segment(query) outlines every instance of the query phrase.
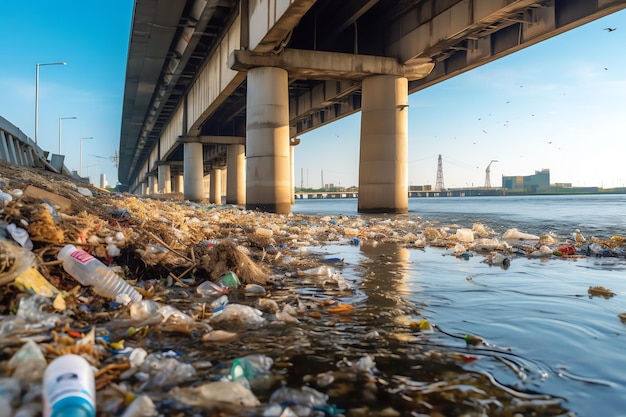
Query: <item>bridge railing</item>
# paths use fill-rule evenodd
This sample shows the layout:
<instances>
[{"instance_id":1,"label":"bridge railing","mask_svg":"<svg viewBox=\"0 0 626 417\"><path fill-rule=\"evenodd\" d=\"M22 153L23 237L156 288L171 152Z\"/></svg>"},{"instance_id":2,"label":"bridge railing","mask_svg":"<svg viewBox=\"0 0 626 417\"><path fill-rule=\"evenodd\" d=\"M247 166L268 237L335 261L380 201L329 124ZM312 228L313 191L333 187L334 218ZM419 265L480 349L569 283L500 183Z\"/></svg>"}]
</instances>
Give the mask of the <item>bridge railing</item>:
<instances>
[{"instance_id":1,"label":"bridge railing","mask_svg":"<svg viewBox=\"0 0 626 417\"><path fill-rule=\"evenodd\" d=\"M35 142L17 127L0 115L0 160L16 165L21 166L47 169L59 173L69 174L69 170L63 165L63 157L60 155L53 155L53 160L49 162L47 159L48 152L43 151Z\"/></svg>"}]
</instances>

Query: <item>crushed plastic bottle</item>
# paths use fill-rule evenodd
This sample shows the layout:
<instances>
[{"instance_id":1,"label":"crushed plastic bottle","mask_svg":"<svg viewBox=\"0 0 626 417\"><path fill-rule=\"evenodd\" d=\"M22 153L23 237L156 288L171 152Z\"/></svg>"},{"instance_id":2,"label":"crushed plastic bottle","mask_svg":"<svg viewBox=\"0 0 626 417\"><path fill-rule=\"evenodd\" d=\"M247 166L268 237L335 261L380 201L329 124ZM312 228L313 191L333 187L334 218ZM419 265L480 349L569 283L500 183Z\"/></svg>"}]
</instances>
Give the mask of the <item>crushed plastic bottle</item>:
<instances>
[{"instance_id":1,"label":"crushed plastic bottle","mask_svg":"<svg viewBox=\"0 0 626 417\"><path fill-rule=\"evenodd\" d=\"M312 388L304 385L300 390L288 387L282 387L276 390L271 396L269 400L269 404L296 405L309 407L326 405L328 400L329 396Z\"/></svg>"},{"instance_id":2,"label":"crushed plastic bottle","mask_svg":"<svg viewBox=\"0 0 626 417\"><path fill-rule=\"evenodd\" d=\"M250 328L258 328L267 321L262 317L262 313L261 311L249 306L240 304L227 304L219 314L214 314L210 321L211 324L226 325Z\"/></svg>"},{"instance_id":3,"label":"crushed plastic bottle","mask_svg":"<svg viewBox=\"0 0 626 417\"><path fill-rule=\"evenodd\" d=\"M269 388L273 380L270 370L274 363L272 358L262 354L253 354L234 359L231 368L230 376L232 381L240 383L254 392L264 388Z\"/></svg>"},{"instance_id":4,"label":"crushed plastic bottle","mask_svg":"<svg viewBox=\"0 0 626 417\"><path fill-rule=\"evenodd\" d=\"M119 294L127 294L133 303L141 301L143 297L136 290L113 271L93 256L83 250L79 250L73 245L67 245L58 252L58 259L63 261L63 268L78 281L85 286L93 286L94 291L98 294L104 297L115 300Z\"/></svg>"},{"instance_id":5,"label":"crushed plastic bottle","mask_svg":"<svg viewBox=\"0 0 626 417\"><path fill-rule=\"evenodd\" d=\"M505 267L505 268L509 266L511 261L509 257L500 253L496 252L492 252L487 258L485 262L491 265L495 265Z\"/></svg>"},{"instance_id":6,"label":"crushed plastic bottle","mask_svg":"<svg viewBox=\"0 0 626 417\"><path fill-rule=\"evenodd\" d=\"M321 276L325 276L331 278L335 274L335 270L333 267L325 265L321 265L321 266L310 268L303 271L302 272L303 274L308 275Z\"/></svg>"},{"instance_id":7,"label":"crushed plastic bottle","mask_svg":"<svg viewBox=\"0 0 626 417\"><path fill-rule=\"evenodd\" d=\"M183 363L175 358L169 357L165 354L161 353L150 353L140 366L140 371L150 375L150 380L148 385L154 387L159 387L172 384L176 384L193 379L196 375L196 369L190 364Z\"/></svg>"},{"instance_id":8,"label":"crushed plastic bottle","mask_svg":"<svg viewBox=\"0 0 626 417\"><path fill-rule=\"evenodd\" d=\"M205 298L222 295L230 292L230 289L219 284L214 283L208 280L200 284L196 289L196 291L200 296Z\"/></svg>"}]
</instances>

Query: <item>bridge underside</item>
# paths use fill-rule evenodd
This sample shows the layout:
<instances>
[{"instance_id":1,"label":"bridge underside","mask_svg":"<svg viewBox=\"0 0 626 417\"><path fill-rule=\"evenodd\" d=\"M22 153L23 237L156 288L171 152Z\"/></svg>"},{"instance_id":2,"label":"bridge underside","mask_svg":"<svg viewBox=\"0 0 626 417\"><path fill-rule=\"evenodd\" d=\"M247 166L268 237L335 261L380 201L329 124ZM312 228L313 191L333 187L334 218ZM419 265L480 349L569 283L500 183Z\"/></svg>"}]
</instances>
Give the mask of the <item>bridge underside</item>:
<instances>
[{"instance_id":1,"label":"bridge underside","mask_svg":"<svg viewBox=\"0 0 626 417\"><path fill-rule=\"evenodd\" d=\"M361 110L363 105L363 80L370 76L383 74L406 77L409 94L626 7L624 0L494 0L490 2L463 0L353 0L339 3L334 0L291 0L288 12L266 34L253 50L248 49L250 33L255 30L254 23L241 24L239 42L228 55L230 67L238 71L237 75L198 120L184 121L184 136L202 138L233 137L244 138L247 134L249 87L246 75L250 69L260 67L279 67L287 70L288 127L291 138ZM186 104L185 97L209 58L215 54L228 29L236 19L247 22L254 7L262 7L248 0L153 0L136 2L129 54L121 134L119 180L130 187L148 172L142 172L147 160L149 172L156 172L158 163L170 163L172 176L183 174L185 140L178 140L165 148L159 143L177 108ZM215 139L198 139L202 142L203 174L226 165L228 144ZM322 57L334 55L354 58L347 67L329 67ZM427 64L431 66L414 77L406 70ZM374 60L379 68L372 73L362 69ZM269 7L273 0L258 3ZM350 60L338 59L332 65Z\"/></svg>"}]
</instances>

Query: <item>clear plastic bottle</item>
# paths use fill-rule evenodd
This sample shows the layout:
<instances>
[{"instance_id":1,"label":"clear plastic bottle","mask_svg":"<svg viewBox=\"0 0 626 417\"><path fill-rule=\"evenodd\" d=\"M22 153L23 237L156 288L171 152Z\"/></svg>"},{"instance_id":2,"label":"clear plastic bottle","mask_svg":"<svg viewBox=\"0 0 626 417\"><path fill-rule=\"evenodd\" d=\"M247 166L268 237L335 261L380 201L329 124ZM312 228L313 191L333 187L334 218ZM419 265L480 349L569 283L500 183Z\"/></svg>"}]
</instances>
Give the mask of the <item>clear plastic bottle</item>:
<instances>
[{"instance_id":1,"label":"clear plastic bottle","mask_svg":"<svg viewBox=\"0 0 626 417\"><path fill-rule=\"evenodd\" d=\"M128 295L133 303L141 301L142 297L140 293L108 267L91 255L83 250L78 249L73 245L67 245L58 252L58 259L63 261L63 268L71 275L82 284L88 286L93 286L95 292L101 296L115 300L118 295L123 294Z\"/></svg>"},{"instance_id":2,"label":"clear plastic bottle","mask_svg":"<svg viewBox=\"0 0 626 417\"><path fill-rule=\"evenodd\" d=\"M43 394L44 400L43 417L95 417L95 379L93 370L87 361L79 355L67 354L53 360L46 369L43 380Z\"/></svg>"},{"instance_id":3,"label":"clear plastic bottle","mask_svg":"<svg viewBox=\"0 0 626 417\"><path fill-rule=\"evenodd\" d=\"M271 386L274 380L273 376L269 370L273 365L273 359L262 354L253 354L234 359L232 364L230 376L232 381L239 383L255 392L268 390Z\"/></svg>"}]
</instances>

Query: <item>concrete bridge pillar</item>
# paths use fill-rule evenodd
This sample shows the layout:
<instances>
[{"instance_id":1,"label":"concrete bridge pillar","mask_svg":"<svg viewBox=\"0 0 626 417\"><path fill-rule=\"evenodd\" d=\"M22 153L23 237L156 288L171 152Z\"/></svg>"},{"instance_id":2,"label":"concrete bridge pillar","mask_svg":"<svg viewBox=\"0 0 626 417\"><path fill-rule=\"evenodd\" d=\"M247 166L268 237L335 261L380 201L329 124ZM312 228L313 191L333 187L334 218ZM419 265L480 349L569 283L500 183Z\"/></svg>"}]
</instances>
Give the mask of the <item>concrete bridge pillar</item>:
<instances>
[{"instance_id":1,"label":"concrete bridge pillar","mask_svg":"<svg viewBox=\"0 0 626 417\"><path fill-rule=\"evenodd\" d=\"M142 181L140 185L140 191L139 191L142 196L147 194L147 185L145 181Z\"/></svg>"},{"instance_id":2,"label":"concrete bridge pillar","mask_svg":"<svg viewBox=\"0 0 626 417\"><path fill-rule=\"evenodd\" d=\"M360 150L359 181L358 213L408 213L408 80L404 77L388 75L378 75L363 79L362 86L361 127Z\"/></svg>"},{"instance_id":3,"label":"concrete bridge pillar","mask_svg":"<svg viewBox=\"0 0 626 417\"><path fill-rule=\"evenodd\" d=\"M250 69L247 74L246 168L246 209L258 209L268 212L287 214L291 211L291 199L290 178L288 74L286 70L275 67L260 67Z\"/></svg>"},{"instance_id":4,"label":"concrete bridge pillar","mask_svg":"<svg viewBox=\"0 0 626 417\"><path fill-rule=\"evenodd\" d=\"M152 194L156 194L157 185L157 181L156 174L155 174L151 172L148 176L148 187L147 194L152 195Z\"/></svg>"},{"instance_id":5,"label":"concrete bridge pillar","mask_svg":"<svg viewBox=\"0 0 626 417\"><path fill-rule=\"evenodd\" d=\"M245 179L246 173L245 146L238 144L227 145L227 174L226 199L226 203L231 204L242 205L246 203L246 183Z\"/></svg>"},{"instance_id":6,"label":"concrete bridge pillar","mask_svg":"<svg viewBox=\"0 0 626 417\"><path fill-rule=\"evenodd\" d=\"M171 193L171 172L170 165L164 164L158 165L158 193Z\"/></svg>"},{"instance_id":7,"label":"concrete bridge pillar","mask_svg":"<svg viewBox=\"0 0 626 417\"><path fill-rule=\"evenodd\" d=\"M210 176L210 203L214 204L221 205L222 195L222 177L223 169L217 168L212 168Z\"/></svg>"},{"instance_id":8,"label":"concrete bridge pillar","mask_svg":"<svg viewBox=\"0 0 626 417\"><path fill-rule=\"evenodd\" d=\"M184 199L191 201L199 201L203 200L205 195L204 192L203 179L204 175L203 160L203 145L199 142L185 142L183 150L184 154L183 171Z\"/></svg>"},{"instance_id":9,"label":"concrete bridge pillar","mask_svg":"<svg viewBox=\"0 0 626 417\"><path fill-rule=\"evenodd\" d=\"M178 193L182 193L184 189L184 185L183 175L179 174L176 174L173 178L173 192Z\"/></svg>"},{"instance_id":10,"label":"concrete bridge pillar","mask_svg":"<svg viewBox=\"0 0 626 417\"><path fill-rule=\"evenodd\" d=\"M295 199L294 178L294 159L295 155L294 146L290 146L289 148L290 178L290 200L291 204L295 204Z\"/></svg>"},{"instance_id":11,"label":"concrete bridge pillar","mask_svg":"<svg viewBox=\"0 0 626 417\"><path fill-rule=\"evenodd\" d=\"M203 177L203 199L209 199L210 197L211 183L211 174L209 173Z\"/></svg>"}]
</instances>

